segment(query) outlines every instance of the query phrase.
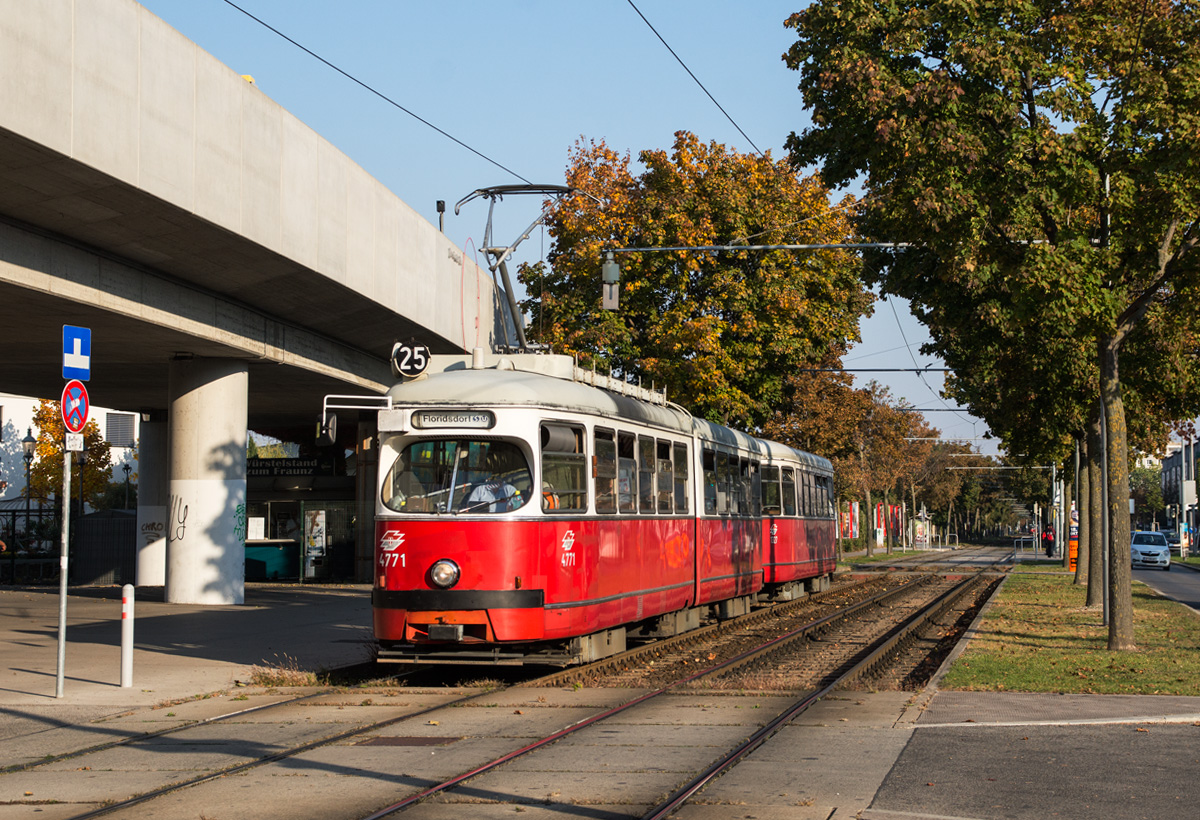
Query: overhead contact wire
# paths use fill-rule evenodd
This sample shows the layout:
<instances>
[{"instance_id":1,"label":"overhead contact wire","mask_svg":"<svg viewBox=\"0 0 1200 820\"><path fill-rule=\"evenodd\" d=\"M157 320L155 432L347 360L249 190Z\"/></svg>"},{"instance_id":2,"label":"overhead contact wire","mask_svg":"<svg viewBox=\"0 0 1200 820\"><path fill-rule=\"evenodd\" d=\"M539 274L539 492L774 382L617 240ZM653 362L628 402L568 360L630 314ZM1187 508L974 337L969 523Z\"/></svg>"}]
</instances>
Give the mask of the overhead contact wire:
<instances>
[{"instance_id":1,"label":"overhead contact wire","mask_svg":"<svg viewBox=\"0 0 1200 820\"><path fill-rule=\"evenodd\" d=\"M528 184L532 184L528 179L493 159L415 113L409 109L305 46L294 39L230 0L224 0L225 3L261 25L366 90L484 160Z\"/></svg>"},{"instance_id":2,"label":"overhead contact wire","mask_svg":"<svg viewBox=\"0 0 1200 820\"><path fill-rule=\"evenodd\" d=\"M758 155L763 157L763 153L753 141L709 91L649 21L632 0L627 0L628 3L693 80L697 85L709 98L742 136L754 149Z\"/></svg>"}]
</instances>

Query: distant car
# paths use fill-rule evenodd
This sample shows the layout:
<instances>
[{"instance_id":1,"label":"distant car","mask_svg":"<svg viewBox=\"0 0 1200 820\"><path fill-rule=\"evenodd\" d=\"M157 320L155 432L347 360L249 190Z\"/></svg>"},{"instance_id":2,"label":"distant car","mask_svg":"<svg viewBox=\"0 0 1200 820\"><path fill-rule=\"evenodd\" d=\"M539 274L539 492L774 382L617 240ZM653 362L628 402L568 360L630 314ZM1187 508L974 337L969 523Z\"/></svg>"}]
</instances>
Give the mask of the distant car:
<instances>
[{"instance_id":1,"label":"distant car","mask_svg":"<svg viewBox=\"0 0 1200 820\"><path fill-rule=\"evenodd\" d=\"M1132 534L1131 555L1132 567L1160 568L1169 571L1171 564L1169 543L1162 532L1138 531Z\"/></svg>"},{"instance_id":2,"label":"distant car","mask_svg":"<svg viewBox=\"0 0 1200 820\"><path fill-rule=\"evenodd\" d=\"M1174 530L1163 530L1162 533L1165 537L1170 547L1172 554L1177 555L1181 555L1181 550L1179 533Z\"/></svg>"}]
</instances>

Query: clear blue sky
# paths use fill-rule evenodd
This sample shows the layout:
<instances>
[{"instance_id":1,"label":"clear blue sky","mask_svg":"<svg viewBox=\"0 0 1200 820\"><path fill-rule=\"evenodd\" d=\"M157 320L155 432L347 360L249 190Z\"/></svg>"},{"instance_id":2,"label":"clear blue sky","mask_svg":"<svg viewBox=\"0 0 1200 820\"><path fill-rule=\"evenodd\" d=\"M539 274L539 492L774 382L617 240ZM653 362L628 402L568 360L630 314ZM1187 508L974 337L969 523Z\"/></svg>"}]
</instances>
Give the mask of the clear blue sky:
<instances>
[{"instance_id":1,"label":"clear blue sky","mask_svg":"<svg viewBox=\"0 0 1200 820\"><path fill-rule=\"evenodd\" d=\"M780 59L795 37L782 23L804 0L634 0L638 8L737 125L728 120L626 0L489 0L340 0L235 0L237 5L498 164L535 183L562 184L569 150L578 139L602 140L621 152L670 148L675 131L687 130L747 153L757 148L781 158L786 137L810 124L797 87L799 78ZM487 203L472 201L456 218L453 205L477 188L522 181L350 81L222 0L142 0L143 5L236 72L253 76L258 88L333 144L435 225L437 199L447 202L446 234L470 253L482 243ZM909 368L941 363L918 352L928 335L903 304L878 303L874 317L863 322L864 341L846 357L847 368ZM942 374L857 373L857 384L874 378L921 409L948 406L937 394ZM538 216L537 197L511 197L497 206L494 241L506 244ZM982 436L985 426L960 413L932 412L926 417L948 437ZM550 240L538 230L520 247L516 260L538 260ZM979 442L985 452L994 452L994 444Z\"/></svg>"}]
</instances>

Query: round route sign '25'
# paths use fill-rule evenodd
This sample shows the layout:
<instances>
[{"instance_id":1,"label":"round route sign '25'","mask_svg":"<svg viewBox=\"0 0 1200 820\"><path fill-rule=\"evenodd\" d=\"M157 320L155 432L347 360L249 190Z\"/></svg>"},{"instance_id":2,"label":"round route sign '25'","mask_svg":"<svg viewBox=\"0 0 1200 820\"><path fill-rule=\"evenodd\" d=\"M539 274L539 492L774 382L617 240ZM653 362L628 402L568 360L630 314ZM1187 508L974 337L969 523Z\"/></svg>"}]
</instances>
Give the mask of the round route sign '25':
<instances>
[{"instance_id":1,"label":"round route sign '25'","mask_svg":"<svg viewBox=\"0 0 1200 820\"><path fill-rule=\"evenodd\" d=\"M61 413L64 424L68 432L76 434L82 432L87 422L90 406L87 390L83 383L78 380L70 380L64 388L60 404Z\"/></svg>"}]
</instances>

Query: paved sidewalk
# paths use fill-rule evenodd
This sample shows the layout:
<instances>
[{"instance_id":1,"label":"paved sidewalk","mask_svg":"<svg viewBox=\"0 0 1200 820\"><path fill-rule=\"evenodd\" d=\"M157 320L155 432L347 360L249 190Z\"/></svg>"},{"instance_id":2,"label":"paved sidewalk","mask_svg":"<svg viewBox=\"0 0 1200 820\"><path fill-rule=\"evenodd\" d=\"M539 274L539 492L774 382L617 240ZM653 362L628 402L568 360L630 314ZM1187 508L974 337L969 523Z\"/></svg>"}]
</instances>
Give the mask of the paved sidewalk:
<instances>
[{"instance_id":1,"label":"paved sidewalk","mask_svg":"<svg viewBox=\"0 0 1200 820\"><path fill-rule=\"evenodd\" d=\"M226 689L247 678L254 666L289 665L316 670L360 663L369 659L371 634L370 592L368 586L247 585L244 606L195 606L162 603L162 588L138 589L135 598L133 687L120 688L121 589L117 587L72 587L68 596L63 699L56 698L59 596L57 587L0 587L0 706L39 705L136 707Z\"/></svg>"}]
</instances>

